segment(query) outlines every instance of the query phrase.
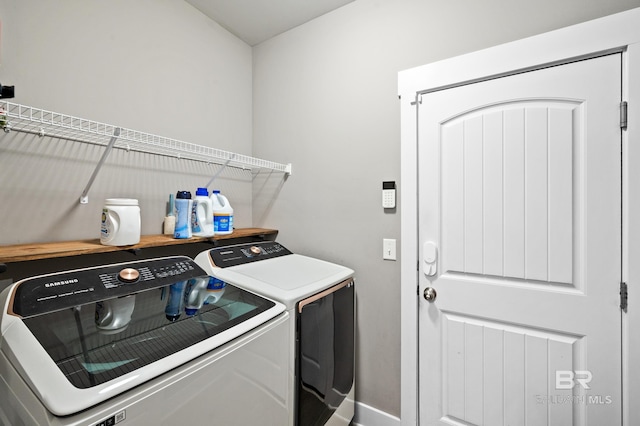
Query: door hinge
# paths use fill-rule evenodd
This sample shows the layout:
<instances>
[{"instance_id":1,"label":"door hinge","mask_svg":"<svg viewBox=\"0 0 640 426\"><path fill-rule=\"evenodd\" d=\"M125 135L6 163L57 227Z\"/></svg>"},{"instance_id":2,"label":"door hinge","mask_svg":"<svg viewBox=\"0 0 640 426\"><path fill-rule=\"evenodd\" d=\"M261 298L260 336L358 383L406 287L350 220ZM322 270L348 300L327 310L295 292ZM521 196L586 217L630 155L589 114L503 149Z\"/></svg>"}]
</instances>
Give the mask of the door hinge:
<instances>
[{"instance_id":1,"label":"door hinge","mask_svg":"<svg viewBox=\"0 0 640 426\"><path fill-rule=\"evenodd\" d=\"M627 101L622 101L620 104L620 127L623 131L627 129L627 112L628 106Z\"/></svg>"},{"instance_id":2,"label":"door hinge","mask_svg":"<svg viewBox=\"0 0 640 426\"><path fill-rule=\"evenodd\" d=\"M625 312L627 311L628 301L628 287L626 283L621 281L620 286L620 308Z\"/></svg>"}]
</instances>

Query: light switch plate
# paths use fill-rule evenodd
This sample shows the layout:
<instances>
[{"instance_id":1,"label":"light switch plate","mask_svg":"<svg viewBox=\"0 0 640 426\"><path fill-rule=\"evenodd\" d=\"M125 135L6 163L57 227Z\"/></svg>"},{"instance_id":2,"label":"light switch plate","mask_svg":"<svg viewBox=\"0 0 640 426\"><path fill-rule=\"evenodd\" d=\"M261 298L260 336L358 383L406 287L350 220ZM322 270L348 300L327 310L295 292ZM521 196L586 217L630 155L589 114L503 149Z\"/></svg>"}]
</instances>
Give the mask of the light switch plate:
<instances>
[{"instance_id":1,"label":"light switch plate","mask_svg":"<svg viewBox=\"0 0 640 426\"><path fill-rule=\"evenodd\" d=\"M396 239L383 239L383 259L386 260L396 260Z\"/></svg>"}]
</instances>

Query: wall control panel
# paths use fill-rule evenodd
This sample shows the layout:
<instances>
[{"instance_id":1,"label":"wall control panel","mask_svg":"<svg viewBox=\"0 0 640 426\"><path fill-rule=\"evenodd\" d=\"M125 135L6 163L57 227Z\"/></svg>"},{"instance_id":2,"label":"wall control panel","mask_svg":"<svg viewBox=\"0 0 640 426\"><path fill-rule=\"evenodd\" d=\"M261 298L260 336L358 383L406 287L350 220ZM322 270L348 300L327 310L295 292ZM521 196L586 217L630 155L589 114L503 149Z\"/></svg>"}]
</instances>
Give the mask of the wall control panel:
<instances>
[{"instance_id":1,"label":"wall control panel","mask_svg":"<svg viewBox=\"0 0 640 426\"><path fill-rule=\"evenodd\" d=\"M395 181L384 181L382 189L382 204L383 208L387 209L391 209L396 207L396 186Z\"/></svg>"}]
</instances>

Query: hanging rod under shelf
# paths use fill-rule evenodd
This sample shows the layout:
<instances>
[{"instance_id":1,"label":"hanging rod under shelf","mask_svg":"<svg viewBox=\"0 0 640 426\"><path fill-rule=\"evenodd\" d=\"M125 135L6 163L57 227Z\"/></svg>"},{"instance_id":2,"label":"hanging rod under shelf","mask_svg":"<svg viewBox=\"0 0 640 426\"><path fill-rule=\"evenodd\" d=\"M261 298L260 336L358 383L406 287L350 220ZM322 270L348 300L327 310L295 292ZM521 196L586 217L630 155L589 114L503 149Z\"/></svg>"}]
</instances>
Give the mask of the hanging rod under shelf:
<instances>
[{"instance_id":1,"label":"hanging rod under shelf","mask_svg":"<svg viewBox=\"0 0 640 426\"><path fill-rule=\"evenodd\" d=\"M120 128L120 133L113 147L123 149L217 164L244 169L265 169L283 173L287 175L291 175L291 164L283 164L209 147L195 144L85 119L0 100L0 113L7 117L0 117L1 126L5 132L16 131L100 145L108 146L116 130Z\"/></svg>"}]
</instances>

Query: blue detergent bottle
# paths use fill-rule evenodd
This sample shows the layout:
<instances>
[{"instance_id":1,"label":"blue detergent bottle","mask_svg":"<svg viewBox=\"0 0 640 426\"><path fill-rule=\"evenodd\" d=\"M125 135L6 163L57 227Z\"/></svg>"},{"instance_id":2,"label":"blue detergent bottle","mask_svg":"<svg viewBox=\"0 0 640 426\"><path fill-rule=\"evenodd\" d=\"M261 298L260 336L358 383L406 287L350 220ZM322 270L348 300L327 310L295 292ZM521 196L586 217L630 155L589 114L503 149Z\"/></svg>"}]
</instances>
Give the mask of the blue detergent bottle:
<instances>
[{"instance_id":1,"label":"blue detergent bottle","mask_svg":"<svg viewBox=\"0 0 640 426\"><path fill-rule=\"evenodd\" d=\"M176 211L176 221L175 225L174 238L179 239L192 238L192 222L191 218L193 203L192 197L190 191L178 191L176 195L175 205Z\"/></svg>"}]
</instances>

